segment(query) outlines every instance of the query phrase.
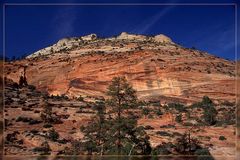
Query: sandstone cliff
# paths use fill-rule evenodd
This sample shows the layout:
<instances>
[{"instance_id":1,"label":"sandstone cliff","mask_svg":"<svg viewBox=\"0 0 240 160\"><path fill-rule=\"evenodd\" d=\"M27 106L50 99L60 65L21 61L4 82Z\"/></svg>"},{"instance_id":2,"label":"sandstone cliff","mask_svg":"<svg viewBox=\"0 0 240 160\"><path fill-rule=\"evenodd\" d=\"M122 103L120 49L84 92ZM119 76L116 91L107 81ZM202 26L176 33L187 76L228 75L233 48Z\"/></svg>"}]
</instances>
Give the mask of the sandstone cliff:
<instances>
[{"instance_id":1,"label":"sandstone cliff","mask_svg":"<svg viewBox=\"0 0 240 160\"><path fill-rule=\"evenodd\" d=\"M59 95L64 94L70 97L87 96L104 96L106 88L111 80L114 76L125 76L137 91L139 98L144 100L179 101L184 103L198 101L202 96L207 95L216 100L227 101L235 101L235 63L227 60L216 57L207 53L192 49L185 48L175 43L168 37L164 35L149 36L129 34L123 31L118 37L100 38L95 34L79 37L62 39L52 46L42 49L28 56L26 59L5 64L5 76L17 82L20 75L23 74L23 66L27 65L26 74L28 83L34 85L39 89L54 95Z\"/></svg>"}]
</instances>

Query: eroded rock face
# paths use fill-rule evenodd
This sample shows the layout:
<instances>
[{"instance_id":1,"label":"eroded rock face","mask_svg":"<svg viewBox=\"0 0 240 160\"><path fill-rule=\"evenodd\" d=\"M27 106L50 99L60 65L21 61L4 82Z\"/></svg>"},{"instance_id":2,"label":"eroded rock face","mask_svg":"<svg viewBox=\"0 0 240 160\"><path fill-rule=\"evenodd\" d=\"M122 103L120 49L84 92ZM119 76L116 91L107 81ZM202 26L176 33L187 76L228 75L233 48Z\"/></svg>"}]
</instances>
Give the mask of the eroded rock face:
<instances>
[{"instance_id":1,"label":"eroded rock face","mask_svg":"<svg viewBox=\"0 0 240 160\"><path fill-rule=\"evenodd\" d=\"M130 34L126 32L123 32L116 38L121 40L125 39L123 40L138 40L142 41L147 40L147 37L143 35Z\"/></svg>"},{"instance_id":2,"label":"eroded rock face","mask_svg":"<svg viewBox=\"0 0 240 160\"><path fill-rule=\"evenodd\" d=\"M153 37L154 41L158 42L167 43L173 43L171 39L168 37L162 34L161 34L154 36L154 39Z\"/></svg>"},{"instance_id":3,"label":"eroded rock face","mask_svg":"<svg viewBox=\"0 0 240 160\"><path fill-rule=\"evenodd\" d=\"M116 38L98 39L96 35L90 35L83 38L70 38L61 40L52 46L54 48L51 53L40 55L43 51L49 51L48 47L31 55L26 59L12 63L6 64L5 71L5 75L16 82L18 82L19 78L23 71L22 65L27 63L26 76L29 84L35 85L38 89L49 92L50 94L57 95L65 94L70 97L78 97L79 95L88 96L104 96L108 85L113 77L118 76L125 76L128 80L138 92L138 98L146 100L177 101L185 103L199 101L205 94L213 99L222 101L226 100L231 101L235 101L235 63L211 55L207 53L185 48L173 43L171 39L163 35L157 35L154 37L149 37L141 35L132 35L127 33L123 33ZM59 49L64 46L66 49Z\"/></svg>"}]
</instances>

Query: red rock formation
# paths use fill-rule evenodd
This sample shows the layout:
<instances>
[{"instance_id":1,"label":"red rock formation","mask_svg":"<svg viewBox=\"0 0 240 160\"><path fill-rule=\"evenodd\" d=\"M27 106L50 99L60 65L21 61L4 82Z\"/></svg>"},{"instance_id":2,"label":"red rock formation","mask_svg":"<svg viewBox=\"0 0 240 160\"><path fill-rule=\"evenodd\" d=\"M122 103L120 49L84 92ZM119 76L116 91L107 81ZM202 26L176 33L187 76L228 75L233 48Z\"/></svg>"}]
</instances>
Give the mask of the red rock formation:
<instances>
[{"instance_id":1,"label":"red rock formation","mask_svg":"<svg viewBox=\"0 0 240 160\"><path fill-rule=\"evenodd\" d=\"M14 62L7 63L5 66L5 75L16 82L18 81L23 69L21 66L27 64L26 76L29 84L35 85L38 89L47 91L51 94L56 95L66 94L70 97L77 97L81 95L90 96L103 96L111 80L115 76L125 76L137 91L139 99L170 101L191 102L199 100L202 96L207 95L216 100L222 100L235 101L235 63L197 50L184 48L172 42L170 38L162 35L160 36L150 37L138 35L128 35L124 32L120 37L102 39L96 38L96 34L92 40L91 36L87 38L64 39L64 43L56 44L31 55L26 59ZM61 49L62 45L69 46L65 49ZM51 53L45 50L51 50Z\"/></svg>"}]
</instances>

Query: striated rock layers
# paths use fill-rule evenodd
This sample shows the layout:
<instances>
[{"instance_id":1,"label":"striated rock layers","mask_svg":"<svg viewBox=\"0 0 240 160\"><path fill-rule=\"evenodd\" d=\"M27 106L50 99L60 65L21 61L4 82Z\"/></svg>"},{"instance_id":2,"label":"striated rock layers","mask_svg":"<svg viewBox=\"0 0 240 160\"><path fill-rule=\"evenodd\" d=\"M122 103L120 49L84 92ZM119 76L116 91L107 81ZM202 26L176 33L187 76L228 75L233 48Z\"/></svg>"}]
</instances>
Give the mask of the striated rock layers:
<instances>
[{"instance_id":1,"label":"striated rock layers","mask_svg":"<svg viewBox=\"0 0 240 160\"><path fill-rule=\"evenodd\" d=\"M29 84L35 85L39 89L54 95L60 95L64 94L70 97L87 96L92 97L104 96L107 87L114 76L125 76L137 91L139 98L145 100L160 100L161 102L176 101L185 103L198 101L202 96L206 95L217 101L235 101L235 63L194 49L185 48L175 43L165 35L148 36L129 34L123 31L118 37L102 38L98 38L96 34L87 35L83 37L62 39L52 46L42 49L30 55L25 59L5 64L5 76L18 83L19 78L23 73L23 66L26 65L26 76Z\"/></svg>"}]
</instances>

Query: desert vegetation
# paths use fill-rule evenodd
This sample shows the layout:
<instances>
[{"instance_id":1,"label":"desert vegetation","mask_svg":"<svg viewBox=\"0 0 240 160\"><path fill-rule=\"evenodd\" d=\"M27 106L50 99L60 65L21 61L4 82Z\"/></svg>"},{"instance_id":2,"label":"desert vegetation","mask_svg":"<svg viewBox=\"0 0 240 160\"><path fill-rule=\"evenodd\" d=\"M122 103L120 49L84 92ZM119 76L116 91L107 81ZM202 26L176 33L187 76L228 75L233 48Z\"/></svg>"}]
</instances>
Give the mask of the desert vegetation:
<instances>
[{"instance_id":1,"label":"desert vegetation","mask_svg":"<svg viewBox=\"0 0 240 160\"><path fill-rule=\"evenodd\" d=\"M234 137L225 134L217 137L214 141L204 133L209 129L220 128L222 125L230 127L235 119L235 116L225 115L226 111L230 112L235 110L235 104L228 102L224 102L221 104L215 104L209 97L204 96L200 102L189 105L174 102L163 105L160 101L140 101L137 96L136 91L128 82L125 77L114 77L109 85L106 94L107 98L97 98L93 101L89 101L81 96L71 99L64 96L51 96L43 94L27 84L21 85L15 83L9 80L7 82L6 107L5 112L6 116L5 123L5 154L14 154L16 150L20 151L26 154L48 155L52 154L63 155L149 155L153 156L158 155L211 155L209 150L215 141L224 142ZM13 118L17 112L18 117ZM20 128L19 129L15 128L17 124Z\"/></svg>"}]
</instances>

